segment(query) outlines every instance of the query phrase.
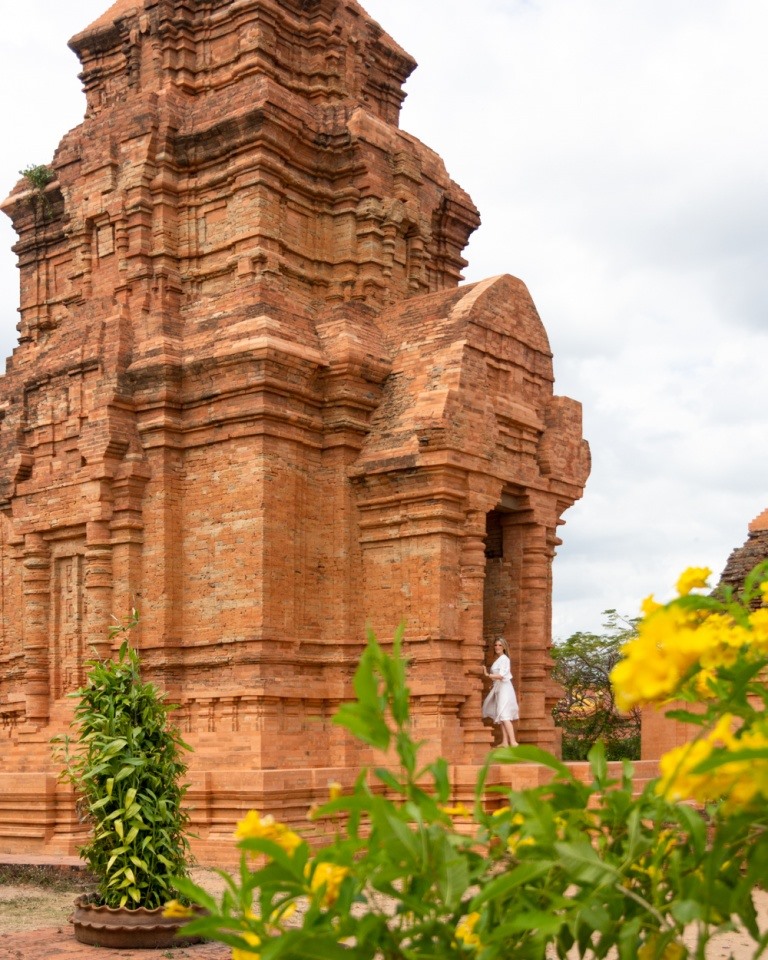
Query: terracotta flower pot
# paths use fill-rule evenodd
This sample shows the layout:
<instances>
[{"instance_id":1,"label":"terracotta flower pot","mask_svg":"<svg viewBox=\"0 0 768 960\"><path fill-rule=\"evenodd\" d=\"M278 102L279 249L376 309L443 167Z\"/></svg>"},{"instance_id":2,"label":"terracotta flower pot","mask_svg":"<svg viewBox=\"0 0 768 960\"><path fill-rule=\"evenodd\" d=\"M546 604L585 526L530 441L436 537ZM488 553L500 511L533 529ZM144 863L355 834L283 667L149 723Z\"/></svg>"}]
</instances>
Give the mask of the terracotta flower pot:
<instances>
[{"instance_id":1,"label":"terracotta flower pot","mask_svg":"<svg viewBox=\"0 0 768 960\"><path fill-rule=\"evenodd\" d=\"M89 895L81 895L75 901L73 920L75 937L81 943L103 947L142 949L172 948L202 942L203 937L180 937L177 932L187 921L177 918L167 918L163 916L163 906L155 909L135 908L115 908L94 904Z\"/></svg>"}]
</instances>

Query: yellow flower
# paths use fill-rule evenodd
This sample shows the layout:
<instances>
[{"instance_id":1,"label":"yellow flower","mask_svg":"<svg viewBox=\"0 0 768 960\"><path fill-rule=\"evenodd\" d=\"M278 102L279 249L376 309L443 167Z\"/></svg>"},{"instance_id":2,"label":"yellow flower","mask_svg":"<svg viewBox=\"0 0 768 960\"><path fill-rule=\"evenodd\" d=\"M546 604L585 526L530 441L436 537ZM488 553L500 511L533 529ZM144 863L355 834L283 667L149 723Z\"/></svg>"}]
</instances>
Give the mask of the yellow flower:
<instances>
[{"instance_id":1,"label":"yellow flower","mask_svg":"<svg viewBox=\"0 0 768 960\"><path fill-rule=\"evenodd\" d=\"M680 596L686 596L694 589L707 587L707 579L711 576L712 572L709 568L703 567L690 567L683 572L678 579L676 587L677 591Z\"/></svg>"},{"instance_id":2,"label":"yellow flower","mask_svg":"<svg viewBox=\"0 0 768 960\"><path fill-rule=\"evenodd\" d=\"M554 823L556 830L556 835L559 840L563 840L567 832L568 822L562 815L557 814L554 818Z\"/></svg>"},{"instance_id":3,"label":"yellow flower","mask_svg":"<svg viewBox=\"0 0 768 960\"><path fill-rule=\"evenodd\" d=\"M713 750L752 750L763 753L768 747L768 732L762 726L743 731L737 736L732 731L735 722L731 714L722 716L711 732L706 736L668 752L660 760L660 778L656 788L659 793L672 801L693 800L701 803L724 800L725 809L743 809L765 801L768 796L768 761L759 756L749 759L728 761L726 752L723 763L704 773L697 772L697 767L712 754Z\"/></svg>"},{"instance_id":4,"label":"yellow flower","mask_svg":"<svg viewBox=\"0 0 768 960\"><path fill-rule=\"evenodd\" d=\"M696 655L680 642L684 631L690 633L686 614L675 607L662 607L644 618L638 625L638 635L622 647L622 658L613 669L611 676L619 709L626 711L637 705L667 699L675 690Z\"/></svg>"},{"instance_id":5,"label":"yellow flower","mask_svg":"<svg viewBox=\"0 0 768 960\"><path fill-rule=\"evenodd\" d=\"M324 906L329 907L335 903L338 897L343 880L349 873L349 868L323 861L316 864L314 870L311 875L310 890L314 893L324 888L322 902ZM308 864L305 872L309 873L312 865Z\"/></svg>"},{"instance_id":6,"label":"yellow flower","mask_svg":"<svg viewBox=\"0 0 768 960\"><path fill-rule=\"evenodd\" d=\"M237 948L233 948L232 953L232 960L259 960L260 956L260 951L256 950ZM261 941L257 934L249 931L239 933L239 934L247 943L254 947L260 947Z\"/></svg>"},{"instance_id":7,"label":"yellow flower","mask_svg":"<svg viewBox=\"0 0 768 960\"><path fill-rule=\"evenodd\" d=\"M710 699L714 697L715 693L712 685L716 677L715 671L708 669L703 669L696 675L695 682L695 688L699 696L703 699Z\"/></svg>"},{"instance_id":8,"label":"yellow flower","mask_svg":"<svg viewBox=\"0 0 768 960\"><path fill-rule=\"evenodd\" d=\"M657 960L657 954L659 937L657 933L653 933L639 949L637 954L638 960ZM661 954L659 955L658 960L681 960L686 954L685 948L679 943L674 941L667 944Z\"/></svg>"},{"instance_id":9,"label":"yellow flower","mask_svg":"<svg viewBox=\"0 0 768 960\"><path fill-rule=\"evenodd\" d=\"M644 616L648 616L663 606L654 599L653 595L650 595L642 601L641 610Z\"/></svg>"},{"instance_id":10,"label":"yellow flower","mask_svg":"<svg viewBox=\"0 0 768 960\"><path fill-rule=\"evenodd\" d=\"M514 856L522 848L535 845L535 841L533 837L523 837L513 834L507 840L507 847L510 854Z\"/></svg>"},{"instance_id":11,"label":"yellow flower","mask_svg":"<svg viewBox=\"0 0 768 960\"><path fill-rule=\"evenodd\" d=\"M472 816L472 812L462 803L451 806L440 806L440 810L444 813L450 816L466 817L468 818Z\"/></svg>"},{"instance_id":12,"label":"yellow flower","mask_svg":"<svg viewBox=\"0 0 768 960\"><path fill-rule=\"evenodd\" d=\"M750 638L752 647L756 655L761 656L768 654L768 605L751 613L749 617L751 632ZM768 604L768 600L763 601Z\"/></svg>"},{"instance_id":13,"label":"yellow flower","mask_svg":"<svg viewBox=\"0 0 768 960\"><path fill-rule=\"evenodd\" d=\"M289 854L293 853L298 846L303 842L301 837L285 825L274 820L272 814L262 817L257 811L251 810L244 819L238 822L234 836L239 840L243 840L253 838L270 840L278 845Z\"/></svg>"},{"instance_id":14,"label":"yellow flower","mask_svg":"<svg viewBox=\"0 0 768 960\"><path fill-rule=\"evenodd\" d=\"M278 932L283 922L289 919L295 914L297 908L295 902L289 902L275 909L270 915L269 922Z\"/></svg>"},{"instance_id":15,"label":"yellow flower","mask_svg":"<svg viewBox=\"0 0 768 960\"><path fill-rule=\"evenodd\" d=\"M480 918L480 912L473 912L463 918L457 925L455 933L455 939L460 943L472 948L477 949L481 946L481 940L474 930Z\"/></svg>"},{"instance_id":16,"label":"yellow flower","mask_svg":"<svg viewBox=\"0 0 768 960\"><path fill-rule=\"evenodd\" d=\"M647 614L639 623L637 635L622 647L622 658L612 671L611 678L619 708L626 711L638 705L669 700L679 693L684 683L700 668L710 671L732 664L751 640L751 631L737 624L726 614L687 609L674 601Z\"/></svg>"},{"instance_id":17,"label":"yellow flower","mask_svg":"<svg viewBox=\"0 0 768 960\"><path fill-rule=\"evenodd\" d=\"M343 788L342 784L336 781L333 781L328 784L329 798L330 801L333 801L337 799L342 795Z\"/></svg>"},{"instance_id":18,"label":"yellow flower","mask_svg":"<svg viewBox=\"0 0 768 960\"><path fill-rule=\"evenodd\" d=\"M163 917L177 919L190 918L194 916L194 911L192 907L183 905L176 899L166 902L163 912Z\"/></svg>"}]
</instances>

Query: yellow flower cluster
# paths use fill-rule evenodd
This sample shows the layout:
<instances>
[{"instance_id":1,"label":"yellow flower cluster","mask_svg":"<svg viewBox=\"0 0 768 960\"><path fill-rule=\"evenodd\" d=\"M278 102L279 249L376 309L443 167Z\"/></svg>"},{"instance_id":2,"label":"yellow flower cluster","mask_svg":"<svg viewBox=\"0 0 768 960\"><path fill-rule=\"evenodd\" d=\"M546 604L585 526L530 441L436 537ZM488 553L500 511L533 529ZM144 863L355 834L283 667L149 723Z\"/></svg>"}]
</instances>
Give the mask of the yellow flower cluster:
<instances>
[{"instance_id":1,"label":"yellow flower cluster","mask_svg":"<svg viewBox=\"0 0 768 960\"><path fill-rule=\"evenodd\" d=\"M349 868L336 864L322 861L316 864L311 874L310 889L313 894L324 888L322 902L324 906L331 908L338 898L342 882L349 873ZM307 864L308 873L311 865Z\"/></svg>"},{"instance_id":2,"label":"yellow flower cluster","mask_svg":"<svg viewBox=\"0 0 768 960\"><path fill-rule=\"evenodd\" d=\"M444 805L439 808L441 812L449 816L454 817L471 818L473 814L471 810L463 803L459 803L455 805Z\"/></svg>"},{"instance_id":3,"label":"yellow flower cluster","mask_svg":"<svg viewBox=\"0 0 768 960\"><path fill-rule=\"evenodd\" d=\"M331 802L340 798L343 794L343 785L337 781L330 781L328 784L328 798ZM310 806L307 812L307 820L312 821L318 819L322 816L319 812L321 805L314 801ZM327 813L325 816L329 816Z\"/></svg>"},{"instance_id":4,"label":"yellow flower cluster","mask_svg":"<svg viewBox=\"0 0 768 960\"><path fill-rule=\"evenodd\" d=\"M185 906L176 899L172 899L166 903L163 912L163 917L174 919L190 919L194 917L195 913L191 906Z\"/></svg>"},{"instance_id":5,"label":"yellow flower cluster","mask_svg":"<svg viewBox=\"0 0 768 960\"><path fill-rule=\"evenodd\" d=\"M521 832L526 823L526 819L521 813L517 812L510 817L510 824L512 831L507 840L507 847L508 851L511 855L515 856L521 848L535 845L535 841L533 837L529 836L524 836ZM501 814L501 811L496 812Z\"/></svg>"},{"instance_id":6,"label":"yellow flower cluster","mask_svg":"<svg viewBox=\"0 0 768 960\"><path fill-rule=\"evenodd\" d=\"M768 651L768 607L751 612L744 624L737 623L726 612L692 609L676 600L661 606L648 597L643 606L644 617L638 625L638 634L623 647L623 658L613 670L611 676L619 709L628 710L639 705L665 701L679 693L684 681L700 670L703 674L694 681L694 689L699 696L711 696L713 680L719 667L732 665L745 649L750 656L765 656ZM690 568L681 575L677 584L680 597L688 596L693 588L706 588L709 571L705 568Z\"/></svg>"},{"instance_id":7,"label":"yellow flower cluster","mask_svg":"<svg viewBox=\"0 0 768 960\"><path fill-rule=\"evenodd\" d=\"M471 948L478 949L482 944L479 936L474 932L477 924L480 918L480 912L473 912L463 918L457 925L455 933L455 938L459 943Z\"/></svg>"},{"instance_id":8,"label":"yellow flower cluster","mask_svg":"<svg viewBox=\"0 0 768 960\"><path fill-rule=\"evenodd\" d=\"M298 846L303 842L301 837L284 824L276 821L272 815L261 816L257 811L251 810L245 817L237 823L235 836L239 841L252 838L269 840L275 843L289 854L293 853Z\"/></svg>"},{"instance_id":9,"label":"yellow flower cluster","mask_svg":"<svg viewBox=\"0 0 768 960\"><path fill-rule=\"evenodd\" d=\"M232 948L232 960L259 960L260 956L260 951L255 949ZM246 942L255 948L261 946L261 941L257 934L250 932L242 932L237 934L242 937Z\"/></svg>"},{"instance_id":10,"label":"yellow flower cluster","mask_svg":"<svg viewBox=\"0 0 768 960\"><path fill-rule=\"evenodd\" d=\"M678 579L676 587L679 596L687 596L694 589L706 589L708 585L707 582L712 573L711 569L703 567L692 567L685 570Z\"/></svg>"},{"instance_id":11,"label":"yellow flower cluster","mask_svg":"<svg viewBox=\"0 0 768 960\"><path fill-rule=\"evenodd\" d=\"M295 903L288 903L273 911L270 916L268 929L271 934L278 935L283 931L283 922L291 917L296 911ZM249 928L249 921L260 921L259 917L247 909L243 916L242 924L245 929L241 931L237 931L239 936L254 948L261 947L261 937ZM232 960L260 960L261 950L246 948L233 948L232 955Z\"/></svg>"},{"instance_id":12,"label":"yellow flower cluster","mask_svg":"<svg viewBox=\"0 0 768 960\"><path fill-rule=\"evenodd\" d=\"M703 803L724 799L730 808L746 808L765 801L768 796L768 760L759 757L728 761L704 773L697 773L696 768L711 756L715 749L767 751L768 737L764 728L754 727L737 735L733 732L736 720L730 715L725 713L708 735L671 750L660 759L660 779L657 786L658 793L673 801L692 800Z\"/></svg>"},{"instance_id":13,"label":"yellow flower cluster","mask_svg":"<svg viewBox=\"0 0 768 960\"><path fill-rule=\"evenodd\" d=\"M681 960L688 955L684 946L676 941L672 941L665 946L660 955L658 952L659 935L654 932L638 950L637 956L639 960Z\"/></svg>"}]
</instances>

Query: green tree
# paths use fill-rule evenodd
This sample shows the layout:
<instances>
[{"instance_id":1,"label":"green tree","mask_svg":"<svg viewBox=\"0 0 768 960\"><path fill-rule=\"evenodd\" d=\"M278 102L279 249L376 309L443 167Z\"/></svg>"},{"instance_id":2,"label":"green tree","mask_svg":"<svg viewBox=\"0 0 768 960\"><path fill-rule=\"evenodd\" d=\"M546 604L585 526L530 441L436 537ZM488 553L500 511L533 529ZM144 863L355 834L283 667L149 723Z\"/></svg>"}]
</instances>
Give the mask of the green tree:
<instances>
[{"instance_id":1,"label":"green tree","mask_svg":"<svg viewBox=\"0 0 768 960\"><path fill-rule=\"evenodd\" d=\"M563 688L563 695L552 711L555 722L563 731L562 744L564 760L584 761L596 741L603 741L608 760L638 759L640 754L640 710L636 709L624 714L617 709L610 679L611 671L621 657L621 646L636 635L637 619L622 618L615 610L605 610L604 633L576 632L565 641L554 644L551 652L555 663L552 676Z\"/></svg>"}]
</instances>

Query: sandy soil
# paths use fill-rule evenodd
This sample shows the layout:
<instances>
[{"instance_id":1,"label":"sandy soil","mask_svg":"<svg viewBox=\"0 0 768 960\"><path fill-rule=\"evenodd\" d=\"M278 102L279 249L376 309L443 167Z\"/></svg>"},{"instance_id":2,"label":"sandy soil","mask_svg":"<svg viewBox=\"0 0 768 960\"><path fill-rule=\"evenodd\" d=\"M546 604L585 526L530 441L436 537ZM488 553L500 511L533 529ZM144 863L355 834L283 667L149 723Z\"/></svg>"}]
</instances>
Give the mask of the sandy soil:
<instances>
[{"instance_id":1,"label":"sandy soil","mask_svg":"<svg viewBox=\"0 0 768 960\"><path fill-rule=\"evenodd\" d=\"M75 897L93 888L88 882L75 877L63 879L45 871L40 871L38 876L32 878L33 882L10 880L0 875L0 933L31 930L68 924ZM192 871L192 880L215 894L221 890L222 879L213 870L200 869Z\"/></svg>"},{"instance_id":2,"label":"sandy soil","mask_svg":"<svg viewBox=\"0 0 768 960\"><path fill-rule=\"evenodd\" d=\"M0 878L0 933L18 932L53 927L60 928L67 924L74 898L80 891L81 884L73 882L51 881L49 877L33 883L23 882L9 882ZM708 960L751 960L754 956L754 944L748 935L736 932L722 935L710 944L707 954ZM220 891L222 882L214 871L199 869L193 872L194 881L214 893ZM761 929L765 930L768 926L768 893L759 893L757 897Z\"/></svg>"}]
</instances>

